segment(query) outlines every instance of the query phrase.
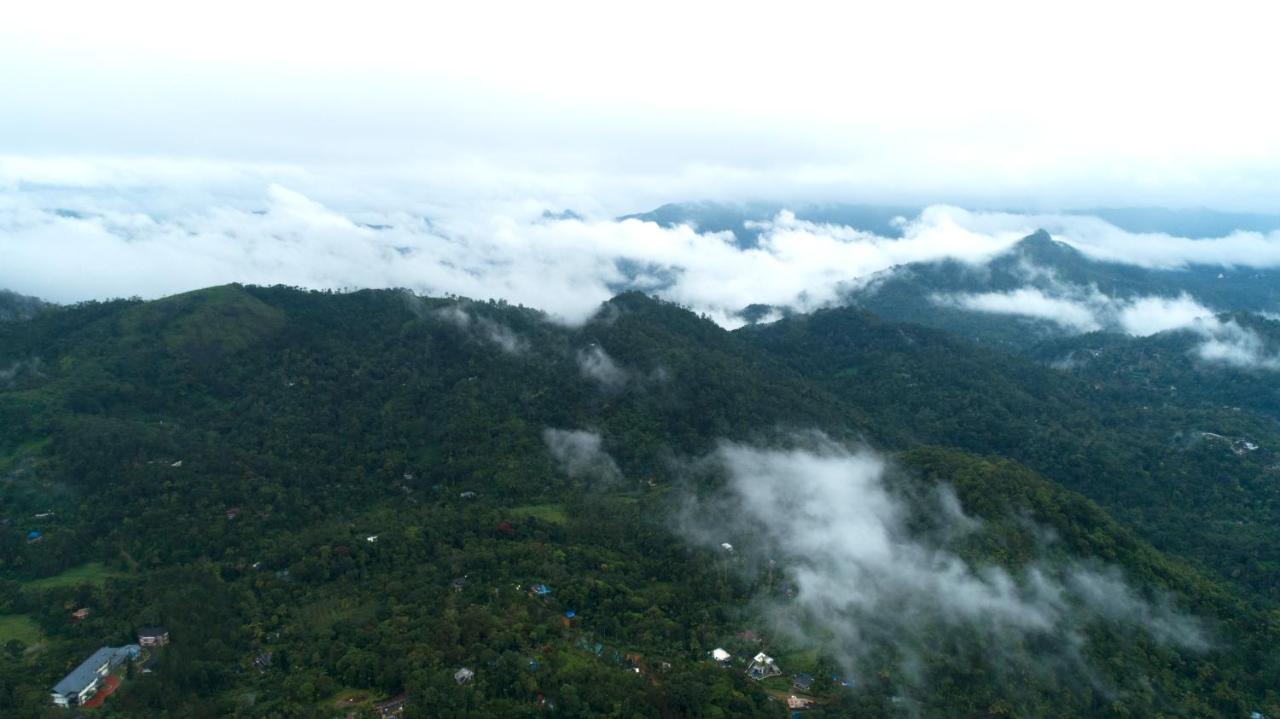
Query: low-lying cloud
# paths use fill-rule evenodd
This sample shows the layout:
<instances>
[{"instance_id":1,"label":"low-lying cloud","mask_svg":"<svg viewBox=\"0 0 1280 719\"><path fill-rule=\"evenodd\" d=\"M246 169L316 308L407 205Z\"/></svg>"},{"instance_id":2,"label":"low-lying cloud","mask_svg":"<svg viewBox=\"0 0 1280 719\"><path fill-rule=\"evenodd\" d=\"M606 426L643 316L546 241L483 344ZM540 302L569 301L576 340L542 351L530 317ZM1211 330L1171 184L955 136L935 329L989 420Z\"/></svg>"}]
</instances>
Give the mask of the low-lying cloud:
<instances>
[{"instance_id":1,"label":"low-lying cloud","mask_svg":"<svg viewBox=\"0 0 1280 719\"><path fill-rule=\"evenodd\" d=\"M73 171L39 163L9 164L9 185L0 196L0 286L61 302L118 296L154 297L232 281L323 288L404 287L423 294L503 299L540 308L568 324L584 322L602 302L626 287L656 293L732 327L742 322L737 312L752 303L805 312L835 303L874 274L899 264L948 258L979 265L1040 226L1091 256L1160 267L1200 262L1259 267L1280 266L1280 236L1241 232L1220 239L1194 240L1128 233L1092 217L972 212L940 205L900 221L901 237L884 237L858 228L804 221L785 211L751 226L759 241L747 246L732 232L712 232L598 215L557 214L542 194L508 188L499 196L451 196L425 202L419 189L402 181L368 190L372 178L350 183L287 168L138 163L109 173L93 164ZM1041 314L1074 328L1088 328L1089 318L1054 297L974 298L973 303L1031 300ZM587 210L595 205L582 188L553 196L576 198ZM77 282L65 281L74 266Z\"/></svg>"},{"instance_id":2,"label":"low-lying cloud","mask_svg":"<svg viewBox=\"0 0 1280 719\"><path fill-rule=\"evenodd\" d=\"M1086 304L1075 300L1049 296L1040 288L1028 287L1006 292L969 293L948 295L935 295L933 299L938 304L955 306L972 311L994 314L1013 315L1050 321L1072 332L1088 332L1102 329L1102 325L1092 308Z\"/></svg>"},{"instance_id":3,"label":"low-lying cloud","mask_svg":"<svg viewBox=\"0 0 1280 719\"><path fill-rule=\"evenodd\" d=\"M512 330L499 322L482 316L474 316L458 304L432 311L432 316L456 327L496 346L507 354L519 354L526 349L527 343Z\"/></svg>"},{"instance_id":4,"label":"low-lying cloud","mask_svg":"<svg viewBox=\"0 0 1280 719\"><path fill-rule=\"evenodd\" d=\"M543 439L551 455L570 479L591 482L615 482L622 478L621 472L611 456L604 450L602 437L598 433L585 430L570 430L547 428L543 433Z\"/></svg>"},{"instance_id":5,"label":"low-lying cloud","mask_svg":"<svg viewBox=\"0 0 1280 719\"><path fill-rule=\"evenodd\" d=\"M710 460L728 476L720 496L693 503L680 531L711 549L726 541L760 561L775 560L785 582L794 586L794 600L767 599L764 612L775 628L805 646L819 645L840 659L855 676L864 673L863 660L878 647L893 646L908 660L937 624L974 632L998 646L1027 646L1029 637L1053 636L1055 646L1072 647L1082 644L1085 628L1096 621L1109 622L1143 631L1159 642L1191 649L1203 648L1207 640L1194 620L1170 610L1164 602L1141 599L1114 568L1096 568L1077 563L1033 563L1013 572L995 565L969 563L945 547L947 536L963 536L981 525L966 515L947 488L927 504L940 531L924 537L912 531L909 505L886 487L886 460L869 450L851 451L824 438L804 440L797 449L765 449L739 444L724 444Z\"/></svg>"},{"instance_id":6,"label":"low-lying cloud","mask_svg":"<svg viewBox=\"0 0 1280 719\"><path fill-rule=\"evenodd\" d=\"M578 352L577 361L581 375L596 383L602 388L609 391L616 391L624 387L629 378L629 373L621 367L598 344Z\"/></svg>"},{"instance_id":7,"label":"low-lying cloud","mask_svg":"<svg viewBox=\"0 0 1280 719\"><path fill-rule=\"evenodd\" d=\"M1203 338L1193 353L1202 360L1243 369L1280 370L1280 357L1257 332L1234 321L1219 319L1216 312L1186 293L1175 296L1141 296L1121 299L1106 295L1093 286L1086 287L1064 283L1050 275L1040 277L1045 287L1029 286L1002 292L934 294L931 299L938 305L957 307L971 311L1023 317L1051 322L1067 332L1076 334L1108 329L1140 338L1171 331L1189 331Z\"/></svg>"}]
</instances>

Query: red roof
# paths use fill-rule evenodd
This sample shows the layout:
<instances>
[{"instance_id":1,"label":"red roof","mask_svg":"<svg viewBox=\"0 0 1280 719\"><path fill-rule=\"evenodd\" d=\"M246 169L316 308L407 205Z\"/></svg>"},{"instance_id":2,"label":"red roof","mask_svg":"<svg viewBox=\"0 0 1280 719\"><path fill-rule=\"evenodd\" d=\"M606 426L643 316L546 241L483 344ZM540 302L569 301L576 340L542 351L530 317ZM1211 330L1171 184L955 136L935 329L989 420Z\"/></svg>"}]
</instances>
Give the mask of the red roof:
<instances>
[{"instance_id":1,"label":"red roof","mask_svg":"<svg viewBox=\"0 0 1280 719\"><path fill-rule=\"evenodd\" d=\"M86 708L96 708L102 705L106 699L115 691L120 682L119 676L109 675L103 680L102 687L98 689L94 696L80 706Z\"/></svg>"}]
</instances>

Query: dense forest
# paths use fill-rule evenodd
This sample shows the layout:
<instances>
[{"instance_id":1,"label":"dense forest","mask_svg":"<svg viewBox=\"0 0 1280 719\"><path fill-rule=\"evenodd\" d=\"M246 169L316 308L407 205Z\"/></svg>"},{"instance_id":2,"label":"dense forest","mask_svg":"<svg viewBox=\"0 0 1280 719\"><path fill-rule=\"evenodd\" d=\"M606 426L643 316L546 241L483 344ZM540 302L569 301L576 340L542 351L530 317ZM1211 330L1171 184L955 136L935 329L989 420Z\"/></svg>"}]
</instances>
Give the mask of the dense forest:
<instances>
[{"instance_id":1,"label":"dense forest","mask_svg":"<svg viewBox=\"0 0 1280 719\"><path fill-rule=\"evenodd\" d=\"M842 307L730 332L680 307L631 292L612 299L583 327L567 327L528 307L392 291L326 292L228 285L151 302L124 300L41 309L0 325L0 701L16 717L68 716L49 702L49 688L97 647L130 643L140 626L164 625L173 638L92 714L108 717L375 717L375 703L403 695L405 716L783 717L796 675L810 676L808 716L1280 716L1280 436L1271 387L1242 372L1254 395L1224 400L1176 350L1142 354L1151 371L1126 374L1120 348L1087 370L1049 366L1076 345L1005 354L929 329ZM761 533L734 513L753 499L736 457L852 468L871 455L884 465L856 498L883 503L883 513L814 496L823 485L780 485L775 511L753 516ZM857 566L861 606L819 604L822 571L838 572L843 561ZM744 670L756 652L772 655L784 674L755 682ZM968 614L940 587L972 590L978 609ZM890 543L887 564L867 560L877 537ZM900 594L901 566L919 575ZM827 554L830 541L849 542L847 554ZM881 535L843 520L863 516ZM896 614L871 600L900 601ZM1168 393L1168 382L1200 390Z\"/></svg>"}]
</instances>

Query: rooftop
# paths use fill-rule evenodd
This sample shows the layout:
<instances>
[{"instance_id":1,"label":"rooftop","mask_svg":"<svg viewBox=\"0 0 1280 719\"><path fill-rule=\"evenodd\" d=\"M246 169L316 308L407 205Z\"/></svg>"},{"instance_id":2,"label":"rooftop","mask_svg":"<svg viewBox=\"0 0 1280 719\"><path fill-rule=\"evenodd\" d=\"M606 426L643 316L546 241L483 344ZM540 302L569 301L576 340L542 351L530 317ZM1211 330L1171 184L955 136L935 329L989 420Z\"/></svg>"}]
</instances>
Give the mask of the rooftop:
<instances>
[{"instance_id":1,"label":"rooftop","mask_svg":"<svg viewBox=\"0 0 1280 719\"><path fill-rule=\"evenodd\" d=\"M87 658L53 687L53 692L64 695L78 694L95 681L100 675L98 670L105 665L115 664L126 656L137 653L138 649L136 645L128 645L120 647L102 647Z\"/></svg>"}]
</instances>

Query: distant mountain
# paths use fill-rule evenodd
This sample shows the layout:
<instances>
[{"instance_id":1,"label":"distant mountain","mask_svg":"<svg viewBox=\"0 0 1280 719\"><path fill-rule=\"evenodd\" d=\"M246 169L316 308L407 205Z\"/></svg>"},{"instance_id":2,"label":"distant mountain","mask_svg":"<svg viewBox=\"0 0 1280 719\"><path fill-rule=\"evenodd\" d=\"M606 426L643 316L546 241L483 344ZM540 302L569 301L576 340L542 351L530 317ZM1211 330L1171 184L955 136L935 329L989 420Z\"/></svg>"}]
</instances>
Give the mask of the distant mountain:
<instances>
[{"instance_id":1,"label":"distant mountain","mask_svg":"<svg viewBox=\"0 0 1280 719\"><path fill-rule=\"evenodd\" d=\"M623 216L619 219L635 219L654 222L663 226L690 225L703 232L733 231L740 247L753 247L758 245L760 230L748 226L748 223L769 221L783 210L791 211L798 219L823 224L846 225L887 237L901 237L900 218L910 218L920 214L920 207L830 203L800 203L762 202L736 203L689 202L667 204L647 212Z\"/></svg>"},{"instance_id":2,"label":"distant mountain","mask_svg":"<svg viewBox=\"0 0 1280 719\"><path fill-rule=\"evenodd\" d=\"M0 322L6 322L26 320L52 307L52 305L34 297L25 296L5 289L0 289Z\"/></svg>"},{"instance_id":3,"label":"distant mountain","mask_svg":"<svg viewBox=\"0 0 1280 719\"><path fill-rule=\"evenodd\" d=\"M1199 265L1176 270L1163 270L1095 260L1041 230L1029 236L985 264L969 264L951 259L902 265L882 271L845 293L843 302L869 310L886 319L909 322L948 330L976 341L1015 350L1025 350L1043 341L1094 330L1114 330L1105 313L1096 318L1067 313L1071 308L1062 307L1065 316L1051 318L1049 309L1019 306L1019 300L1030 292L1033 298L1077 305L1091 311L1097 304L1120 303L1146 297L1177 298L1185 294L1214 311L1247 312L1270 311L1280 307L1280 269L1236 269Z\"/></svg>"},{"instance_id":4,"label":"distant mountain","mask_svg":"<svg viewBox=\"0 0 1280 719\"><path fill-rule=\"evenodd\" d=\"M846 203L790 203L774 201L759 201L746 203L690 202L670 203L650 211L621 217L652 221L665 226L688 224L705 231L733 231L744 245L753 246L760 232L744 227L746 222L769 220L783 210L790 210L800 219L820 223L846 225L887 237L897 237L902 234L897 218L915 218L923 208L919 206ZM1248 231L1266 233L1280 230L1280 214L1238 213L1198 209L1142 208L1087 208L1061 211L1061 214L1097 217L1123 230L1136 233L1160 233L1196 239L1222 237L1237 231ZM994 211L1033 214L1037 211L1015 208L988 208Z\"/></svg>"},{"instance_id":5,"label":"distant mountain","mask_svg":"<svg viewBox=\"0 0 1280 719\"><path fill-rule=\"evenodd\" d=\"M1237 231L1248 231L1266 233L1280 230L1280 215L1274 214L1227 212L1202 209L1138 208L1092 208L1073 211L1067 213L1098 217L1126 231L1138 233L1160 233L1197 239L1222 237Z\"/></svg>"}]
</instances>

